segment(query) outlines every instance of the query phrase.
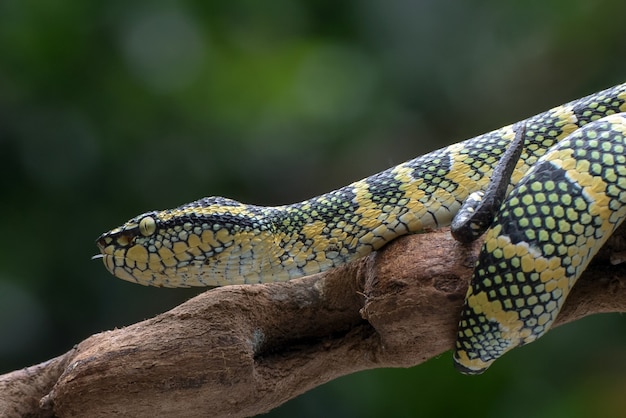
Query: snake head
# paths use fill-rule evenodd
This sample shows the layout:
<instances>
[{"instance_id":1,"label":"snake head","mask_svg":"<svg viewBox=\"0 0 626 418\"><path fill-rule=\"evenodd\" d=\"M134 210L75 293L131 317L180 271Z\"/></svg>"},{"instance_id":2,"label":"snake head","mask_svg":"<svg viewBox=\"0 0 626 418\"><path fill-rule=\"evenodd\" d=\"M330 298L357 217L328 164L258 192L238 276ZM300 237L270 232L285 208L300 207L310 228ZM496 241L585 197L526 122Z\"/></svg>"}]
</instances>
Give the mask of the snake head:
<instances>
[{"instance_id":1,"label":"snake head","mask_svg":"<svg viewBox=\"0 0 626 418\"><path fill-rule=\"evenodd\" d=\"M157 211L151 211L140 215L128 221L123 225L101 235L96 242L101 254L93 258L102 258L106 268L114 275L125 280L141 283L140 272L147 270L150 258L149 250L152 246L156 251L156 246L151 239L157 232L159 219Z\"/></svg>"},{"instance_id":2,"label":"snake head","mask_svg":"<svg viewBox=\"0 0 626 418\"><path fill-rule=\"evenodd\" d=\"M170 210L148 212L135 217L121 226L103 234L95 241L102 254L95 258L102 258L105 266L114 276L129 281L146 285L171 287L210 286L252 282L262 273L269 259L257 256L253 253L272 253L271 248L265 248L272 240L271 233L260 211L249 205L245 205L230 199L210 197Z\"/></svg>"}]
</instances>

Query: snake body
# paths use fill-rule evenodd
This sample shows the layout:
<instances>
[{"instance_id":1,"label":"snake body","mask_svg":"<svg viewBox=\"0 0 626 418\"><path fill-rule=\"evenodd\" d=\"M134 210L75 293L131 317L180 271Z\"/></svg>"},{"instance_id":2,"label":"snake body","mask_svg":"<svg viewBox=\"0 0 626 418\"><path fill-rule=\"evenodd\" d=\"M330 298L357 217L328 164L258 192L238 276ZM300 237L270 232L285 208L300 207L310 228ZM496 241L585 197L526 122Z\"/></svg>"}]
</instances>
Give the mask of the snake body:
<instances>
[{"instance_id":1,"label":"snake body","mask_svg":"<svg viewBox=\"0 0 626 418\"><path fill-rule=\"evenodd\" d=\"M97 241L106 268L118 278L146 285L173 287L210 286L281 281L317 273L367 255L399 236L448 225L470 194L487 188L491 174L514 137L513 124L413 159L321 196L290 205L270 207L249 205L221 197L209 197L169 210L147 212L102 235ZM510 348L532 341L547 331L571 288L597 250L625 217L626 173L624 132L626 119L626 83L571 102L525 119L525 147L510 178L511 190L486 237L462 313L454 358L461 372L479 373Z\"/></svg>"}]
</instances>

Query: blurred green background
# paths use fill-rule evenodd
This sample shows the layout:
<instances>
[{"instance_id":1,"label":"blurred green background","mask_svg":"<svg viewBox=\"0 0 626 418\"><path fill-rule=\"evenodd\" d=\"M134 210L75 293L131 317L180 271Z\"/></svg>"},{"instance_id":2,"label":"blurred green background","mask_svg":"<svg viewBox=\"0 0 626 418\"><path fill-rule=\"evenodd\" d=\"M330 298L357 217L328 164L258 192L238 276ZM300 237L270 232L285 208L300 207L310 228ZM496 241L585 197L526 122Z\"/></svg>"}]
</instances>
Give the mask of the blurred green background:
<instances>
[{"instance_id":1,"label":"blurred green background","mask_svg":"<svg viewBox=\"0 0 626 418\"><path fill-rule=\"evenodd\" d=\"M167 310L201 291L145 288L112 278L99 261L91 261L97 235L144 211L172 207L208 195L223 195L249 203L278 204L293 202L331 190L438 147L473 136L626 80L625 2L618 0L497 1L375 0L353 1L81 1L5 0L0 3L0 231L0 374L59 355L90 334L130 324ZM623 416L626 405L626 322L619 314L590 317L554 331L538 342L508 355L481 377L463 377L453 370L449 353L413 369L367 371L342 378L310 392L272 412L269 417L362 416L570 417Z\"/></svg>"}]
</instances>

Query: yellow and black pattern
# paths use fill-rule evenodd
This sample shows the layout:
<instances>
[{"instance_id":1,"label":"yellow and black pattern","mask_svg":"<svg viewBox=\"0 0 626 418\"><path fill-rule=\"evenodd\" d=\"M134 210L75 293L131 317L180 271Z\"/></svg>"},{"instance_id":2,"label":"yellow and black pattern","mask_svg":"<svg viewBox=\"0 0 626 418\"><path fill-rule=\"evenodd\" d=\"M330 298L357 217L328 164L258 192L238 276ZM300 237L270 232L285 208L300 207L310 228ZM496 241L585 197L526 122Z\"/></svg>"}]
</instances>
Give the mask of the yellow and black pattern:
<instances>
[{"instance_id":1,"label":"yellow and black pattern","mask_svg":"<svg viewBox=\"0 0 626 418\"><path fill-rule=\"evenodd\" d=\"M494 168L515 135L511 125L424 155L332 192L293 205L266 207L243 204L229 199L212 197L199 200L175 209L145 213L102 235L97 242L106 268L117 277L140 284L171 287L208 286L279 281L316 273L345 263L374 251L396 237L448 225L470 193L485 189ZM609 115L626 112L626 84L622 84L537 115L525 120L525 147L511 177L511 185L516 185L547 151L564 138L588 123ZM469 332L464 331L457 357L460 364L470 369L477 357L471 353L473 341L482 341L477 326L487 335L496 335L491 324L473 326L468 320ZM594 214L595 202L588 203L586 209L594 224L600 219L613 225L615 219L607 212ZM566 216L557 222L548 235L563 234L574 226L573 220ZM546 214L527 212L528 228L538 233ZM490 288L470 293L470 298L482 304L485 299L495 311L496 305L490 302ZM617 159L621 154L614 149L608 152L602 148L601 161L581 165L591 170L592 164L609 164L610 155ZM579 135L560 152L591 149L578 146L588 137ZM509 203L511 213L530 210L529 197L523 197L514 207ZM514 237L516 251L521 251L530 237L520 230ZM566 195L570 190L546 191L531 191L547 196ZM513 253L506 247L501 262L513 263ZM497 240L498 225L489 234L488 242L506 243ZM595 197L608 196L606 188L594 189ZM540 256L526 245L526 258ZM548 297L533 287L536 298ZM581 169L580 180L592 174ZM492 267L481 267L490 275ZM579 231L572 230L572 234L578 238ZM514 306L520 313L525 307ZM550 260L561 257L557 252ZM524 303L532 301L529 294ZM487 277L480 280L484 287ZM522 303L509 298L513 304Z\"/></svg>"},{"instance_id":2,"label":"yellow and black pattern","mask_svg":"<svg viewBox=\"0 0 626 418\"><path fill-rule=\"evenodd\" d=\"M486 237L468 292L459 327L454 358L458 368L467 373L479 373L486 369L494 360L510 349L533 341L545 333L553 322L570 290L589 262L609 236L621 223L626 215L626 113L621 113L593 122L578 130L550 150L531 170L509 194Z\"/></svg>"}]
</instances>

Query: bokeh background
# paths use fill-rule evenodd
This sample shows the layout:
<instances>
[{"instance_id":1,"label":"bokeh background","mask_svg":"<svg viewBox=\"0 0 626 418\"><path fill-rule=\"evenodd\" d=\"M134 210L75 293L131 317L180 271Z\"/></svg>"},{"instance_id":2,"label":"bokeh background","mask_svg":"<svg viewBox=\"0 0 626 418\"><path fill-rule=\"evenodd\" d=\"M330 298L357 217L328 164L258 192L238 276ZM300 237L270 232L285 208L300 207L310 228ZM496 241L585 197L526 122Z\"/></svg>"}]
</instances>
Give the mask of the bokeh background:
<instances>
[{"instance_id":1,"label":"bokeh background","mask_svg":"<svg viewBox=\"0 0 626 418\"><path fill-rule=\"evenodd\" d=\"M93 256L96 252L94 241L99 234L144 211L172 207L208 195L221 195L256 204L283 204L321 194L435 148L473 136L626 80L625 2L618 0L490 1L410 0L316 1L83 1L3 0L0 9L0 374L59 355L90 334L130 324L167 310L201 291L146 288L114 279ZM368 371L341 378L297 398L268 415L272 417L359 416L571 417L622 416L626 407L626 321L618 314L591 317L558 329L536 343L507 355L482 377L464 377L453 370L449 353L416 368Z\"/></svg>"}]
</instances>

